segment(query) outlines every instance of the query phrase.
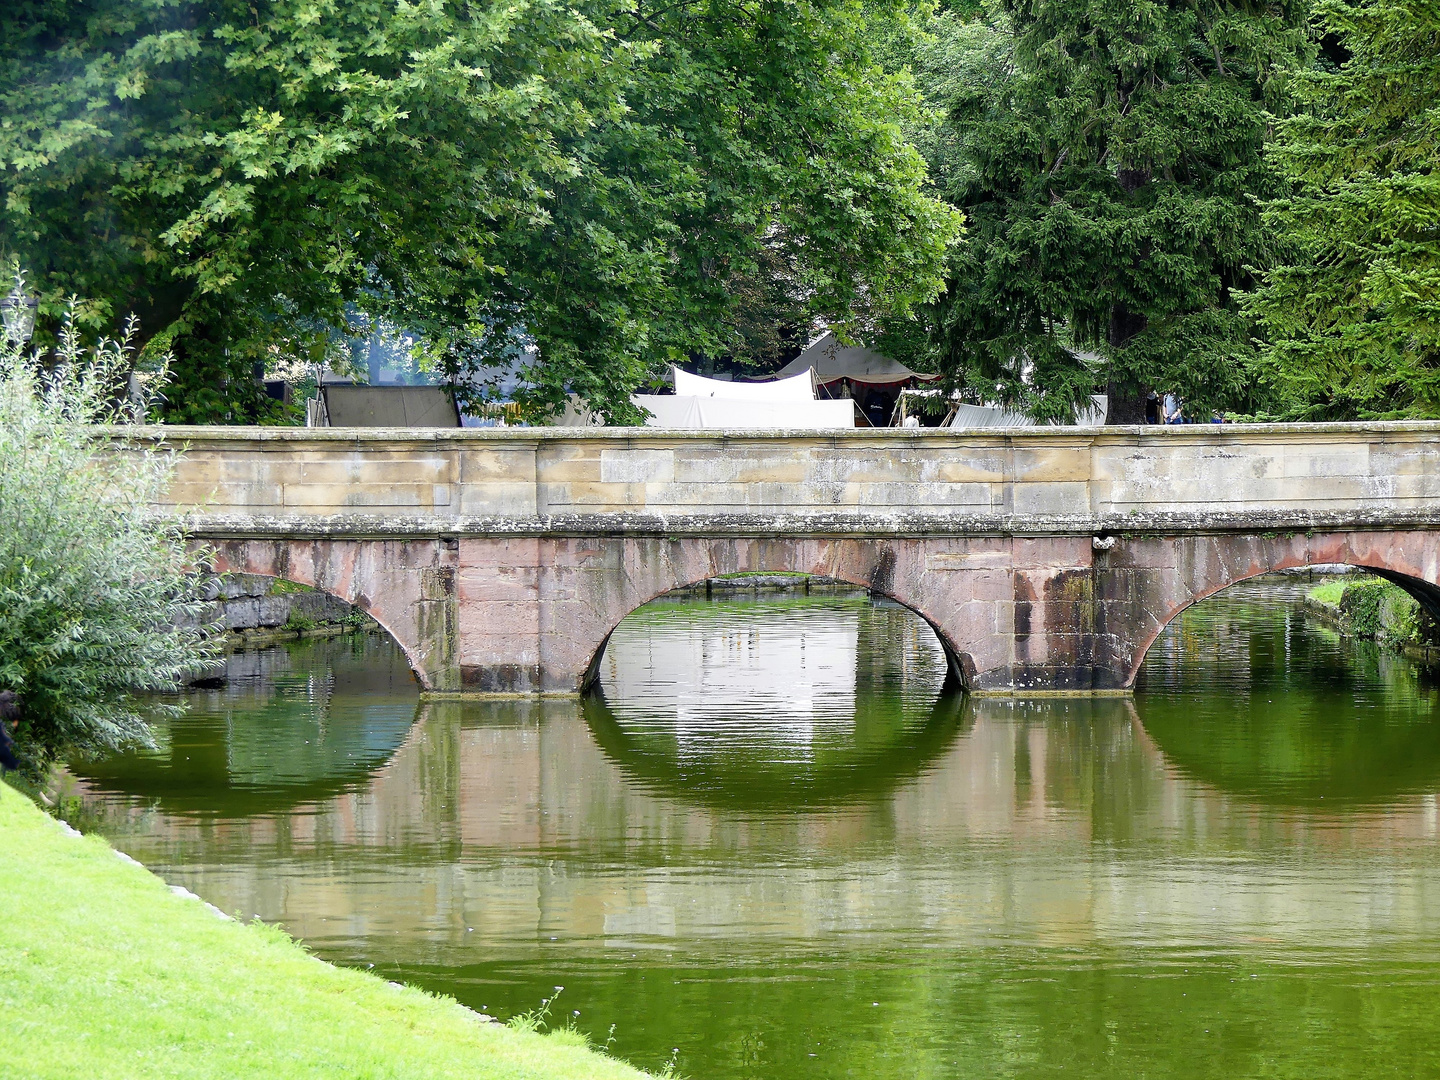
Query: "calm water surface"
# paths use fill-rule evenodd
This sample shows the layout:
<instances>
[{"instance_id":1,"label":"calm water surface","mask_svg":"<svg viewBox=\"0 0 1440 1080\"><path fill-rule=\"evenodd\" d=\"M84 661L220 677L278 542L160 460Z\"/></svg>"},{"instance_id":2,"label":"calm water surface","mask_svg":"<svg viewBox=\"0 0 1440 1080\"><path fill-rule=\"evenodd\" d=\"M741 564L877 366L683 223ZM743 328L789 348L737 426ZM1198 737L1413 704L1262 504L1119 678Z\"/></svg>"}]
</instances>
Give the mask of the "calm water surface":
<instances>
[{"instance_id":1,"label":"calm water surface","mask_svg":"<svg viewBox=\"0 0 1440 1080\"><path fill-rule=\"evenodd\" d=\"M622 624L604 657L603 696L587 699L423 704L396 648L378 637L314 643L234 657L227 689L194 694L191 714L164 730L160 750L76 769L71 814L165 876L231 912L281 923L326 958L422 985L504 1018L563 988L555 1012L642 1067L672 1058L692 1078L1440 1076L1440 715L1436 684L1424 669L1369 647L1347 645L1300 612L1304 583L1265 579L1192 608L1152 649L1134 700L969 700L944 689L944 660L928 627L900 607L861 598L655 602Z\"/></svg>"}]
</instances>

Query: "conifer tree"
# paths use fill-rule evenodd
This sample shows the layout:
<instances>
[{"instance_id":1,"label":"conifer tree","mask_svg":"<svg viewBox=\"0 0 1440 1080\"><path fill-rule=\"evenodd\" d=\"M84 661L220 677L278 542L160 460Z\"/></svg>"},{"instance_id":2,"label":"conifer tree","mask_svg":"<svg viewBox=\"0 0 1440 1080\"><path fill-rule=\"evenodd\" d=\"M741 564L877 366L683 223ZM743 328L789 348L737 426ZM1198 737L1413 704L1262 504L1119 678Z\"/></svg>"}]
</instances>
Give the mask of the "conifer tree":
<instances>
[{"instance_id":1,"label":"conifer tree","mask_svg":"<svg viewBox=\"0 0 1440 1080\"><path fill-rule=\"evenodd\" d=\"M1440 415L1440 7L1431 0L1363 0L1326 3L1318 12L1331 62L1306 73L1298 83L1304 110L1281 125L1276 157L1297 185L1295 193L1271 207L1270 227L1297 238L1299 256L1270 274L1254 305L1271 342L1267 350L1296 414L1311 419Z\"/></svg>"},{"instance_id":2,"label":"conifer tree","mask_svg":"<svg viewBox=\"0 0 1440 1080\"><path fill-rule=\"evenodd\" d=\"M939 368L979 397L1018 405L1040 418L1068 418L1089 392L1109 392L1112 423L1140 420L1147 390L1172 390L1184 396L1191 417L1219 408L1248 408L1255 381L1251 322L1238 297L1252 285L1252 268L1275 264L1283 241L1262 223L1258 199L1281 195L1280 179L1262 154L1273 114L1285 102L1285 71L1307 61L1311 48L1303 6L1294 0L1218 1L1191 4L1097 0L1001 0L984 19L950 34L951 69L930 80L943 88L951 135L944 152L954 163L943 183L947 196L967 213L967 242L956 249L947 293L933 309Z\"/></svg>"}]
</instances>

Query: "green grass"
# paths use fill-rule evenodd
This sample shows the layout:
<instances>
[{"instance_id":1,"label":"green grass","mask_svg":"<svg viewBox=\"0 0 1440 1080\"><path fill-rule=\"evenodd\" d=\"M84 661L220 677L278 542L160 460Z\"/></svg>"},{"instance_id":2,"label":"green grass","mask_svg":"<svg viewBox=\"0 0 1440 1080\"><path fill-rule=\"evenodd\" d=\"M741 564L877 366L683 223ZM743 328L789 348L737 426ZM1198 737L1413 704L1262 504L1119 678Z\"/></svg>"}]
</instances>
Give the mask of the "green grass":
<instances>
[{"instance_id":1,"label":"green grass","mask_svg":"<svg viewBox=\"0 0 1440 1080\"><path fill-rule=\"evenodd\" d=\"M124 861L100 838L74 836L6 784L0 784L0 1003L5 1017L4 1077L107 1078L404 1078L487 1080L640 1080L645 1074L595 1052L573 1031L544 1035L481 1021L455 1002L321 962L274 927L223 920L195 899L173 894L161 880L137 864Z\"/></svg>"},{"instance_id":2,"label":"green grass","mask_svg":"<svg viewBox=\"0 0 1440 1080\"><path fill-rule=\"evenodd\" d=\"M275 577L268 590L270 595L283 595L307 593L311 593L316 591L313 587Z\"/></svg>"},{"instance_id":3,"label":"green grass","mask_svg":"<svg viewBox=\"0 0 1440 1080\"><path fill-rule=\"evenodd\" d=\"M1344 580L1330 580L1310 590L1307 594L1309 598L1321 603L1338 608L1342 596L1346 588L1351 582Z\"/></svg>"}]
</instances>

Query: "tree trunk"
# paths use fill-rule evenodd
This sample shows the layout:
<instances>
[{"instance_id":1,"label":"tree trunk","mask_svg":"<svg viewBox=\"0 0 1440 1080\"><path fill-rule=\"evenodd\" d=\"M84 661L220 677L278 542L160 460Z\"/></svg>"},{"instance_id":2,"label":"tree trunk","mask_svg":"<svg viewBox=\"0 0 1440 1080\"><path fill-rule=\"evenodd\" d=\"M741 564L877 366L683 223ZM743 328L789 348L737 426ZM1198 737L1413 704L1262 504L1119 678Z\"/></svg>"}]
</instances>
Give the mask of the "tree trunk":
<instances>
[{"instance_id":1,"label":"tree trunk","mask_svg":"<svg viewBox=\"0 0 1440 1080\"><path fill-rule=\"evenodd\" d=\"M1145 424L1145 400L1152 387L1143 386L1127 372L1117 370L1112 363L1107 389L1109 403L1106 420L1107 425ZM1111 347L1122 347L1147 327L1146 316L1128 310L1123 304L1112 307L1107 338Z\"/></svg>"}]
</instances>

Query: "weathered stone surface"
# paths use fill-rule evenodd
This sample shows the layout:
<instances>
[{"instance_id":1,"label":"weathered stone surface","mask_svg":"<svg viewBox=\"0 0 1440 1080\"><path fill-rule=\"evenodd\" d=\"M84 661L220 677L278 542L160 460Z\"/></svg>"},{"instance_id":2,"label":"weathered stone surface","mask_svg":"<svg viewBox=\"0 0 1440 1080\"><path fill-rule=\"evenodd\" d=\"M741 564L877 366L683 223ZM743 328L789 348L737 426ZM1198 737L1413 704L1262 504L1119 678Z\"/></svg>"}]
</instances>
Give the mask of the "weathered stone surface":
<instances>
[{"instance_id":1,"label":"weathered stone surface","mask_svg":"<svg viewBox=\"0 0 1440 1080\"><path fill-rule=\"evenodd\" d=\"M1363 566L1389 576L1440 610L1440 423L1390 423L948 433L920 430L771 434L639 430L381 431L159 428L149 434L186 446L170 497L216 554L217 568L287 578L329 592L368 611L397 638L428 687L513 692L573 691L582 685L618 620L654 596L725 574L802 572L860 585L894 598L925 616L945 644L956 676L974 690L1008 692L1117 690L1131 685L1150 643L1184 607L1238 580L1276 569L1322 563Z\"/></svg>"}]
</instances>

